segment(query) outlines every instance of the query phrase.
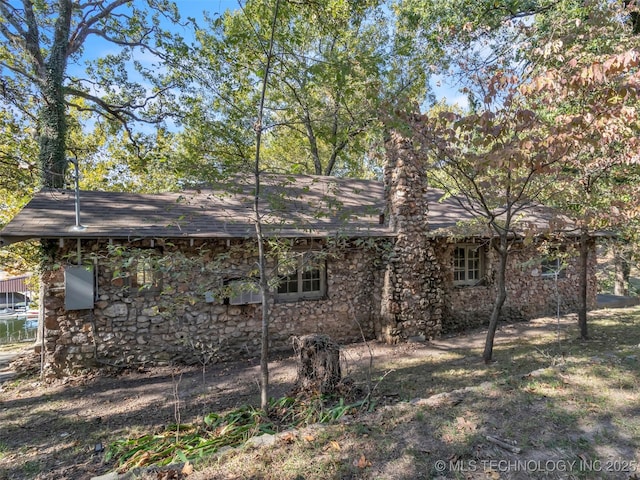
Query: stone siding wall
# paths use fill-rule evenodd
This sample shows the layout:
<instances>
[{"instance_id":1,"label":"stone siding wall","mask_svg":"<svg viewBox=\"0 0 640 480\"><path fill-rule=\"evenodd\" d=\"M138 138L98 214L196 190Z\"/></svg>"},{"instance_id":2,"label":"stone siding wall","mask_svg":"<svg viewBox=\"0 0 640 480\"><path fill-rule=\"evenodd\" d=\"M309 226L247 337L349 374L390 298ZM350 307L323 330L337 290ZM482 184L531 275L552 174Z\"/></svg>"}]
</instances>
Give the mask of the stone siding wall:
<instances>
[{"instance_id":1,"label":"stone siding wall","mask_svg":"<svg viewBox=\"0 0 640 480\"><path fill-rule=\"evenodd\" d=\"M85 261L96 258L98 291L94 310L65 311L64 264L75 264L76 241L66 241L54 260L61 267L43 273L44 339L45 355L49 372L63 373L101 364L129 365L209 362L257 356L260 349L261 305L229 305L220 300L208 303L200 288L205 280L198 272L189 274L168 268L162 273L162 293L126 288L125 278L114 278L114 266L105 260L106 242L83 241L82 248ZM423 339L443 333L487 324L495 296L495 287L492 271L498 260L491 249L486 249L484 282L478 286L454 287L453 282L453 243L445 239L430 239L425 250L412 251L407 240L403 252L394 244L391 261L386 267L372 251L354 248L327 259L327 295L321 299L271 304L271 349L290 349L292 336L318 332L327 333L340 342L350 342L381 335L381 326L388 328L385 340L395 342L414 338ZM556 309L555 281L541 276L539 264L530 260L540 256L534 247L514 246L508 270L508 296L502 320L513 321L554 314ZM562 313L576 311L578 295L578 257L572 256L558 283ZM207 250L204 260L213 262L218 255L229 251L225 242L166 242L163 253L186 251L192 256ZM235 249L235 253L224 259L220 269L219 279L235 278L252 268L255 260L251 249ZM595 248L591 250L589 301L591 308L595 306ZM411 264L398 262L398 252ZM420 262L427 263L427 270L418 268ZM434 312L438 321L433 329Z\"/></svg>"},{"instance_id":2,"label":"stone siding wall","mask_svg":"<svg viewBox=\"0 0 640 480\"><path fill-rule=\"evenodd\" d=\"M114 266L105 260L106 242L82 241L84 262L96 257L98 291L94 310L67 311L64 307L64 265L67 260L72 264L77 242L73 239L59 249L55 261L63 266L43 274L45 318L44 341L46 360L50 371L63 373L98 364L128 365L208 362L258 356L260 351L261 309L260 304L230 305L218 300L208 303L199 286L206 281L194 270L189 275L165 266L162 276L162 293L126 287L126 279L114 277ZM374 317L380 310L380 295L373 290L381 283L381 272L370 252L360 249L348 249L326 260L327 292L323 299L276 303L271 304L270 347L274 350L291 348L292 336L318 332L327 333L340 342L350 342L374 336ZM205 258L212 262L228 249L224 242L198 242L180 241L164 242L155 240L154 246L162 245L163 254L181 250L193 255L207 251ZM255 259L250 248L236 250L220 264L220 280L236 277L254 267ZM149 240L132 246L149 247Z\"/></svg>"},{"instance_id":3,"label":"stone siding wall","mask_svg":"<svg viewBox=\"0 0 640 480\"><path fill-rule=\"evenodd\" d=\"M385 146L387 151L387 163L385 167L385 180L390 227L396 234L393 251L388 261L384 281L380 323L375 330L379 339L393 343L409 339L424 340L438 336L442 330L443 307L443 296L441 267L437 260L433 243L428 237L428 210L426 166L422 151L415 146L412 140L393 133Z\"/></svg>"},{"instance_id":4,"label":"stone siding wall","mask_svg":"<svg viewBox=\"0 0 640 480\"><path fill-rule=\"evenodd\" d=\"M557 292L554 278L542 276L539 261L541 254L534 245L526 246L521 243L513 246L507 270L507 299L503 308L502 321L520 321L542 316L555 315L557 310L557 298L559 297L561 314L577 312L579 296L579 269L578 244L567 247L567 265L558 279ZM436 251L442 265L445 289L445 317L443 321L443 332L453 332L488 324L496 294L496 287L493 273L498 263L497 253L491 248L485 248L485 278L480 286L454 286L452 257L455 244L440 238L437 243ZM595 308L597 284L595 275L596 263L595 245L592 243L590 252L588 296L588 308Z\"/></svg>"}]
</instances>

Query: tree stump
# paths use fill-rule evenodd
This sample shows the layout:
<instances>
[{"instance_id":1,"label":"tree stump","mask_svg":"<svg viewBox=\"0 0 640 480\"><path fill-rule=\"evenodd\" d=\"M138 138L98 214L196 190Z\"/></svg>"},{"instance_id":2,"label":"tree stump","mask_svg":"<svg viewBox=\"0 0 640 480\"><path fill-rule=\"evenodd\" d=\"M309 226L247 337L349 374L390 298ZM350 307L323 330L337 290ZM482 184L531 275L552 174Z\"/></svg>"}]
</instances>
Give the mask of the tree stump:
<instances>
[{"instance_id":1,"label":"tree stump","mask_svg":"<svg viewBox=\"0 0 640 480\"><path fill-rule=\"evenodd\" d=\"M340 351L339 345L331 340L327 335L311 334L300 337L294 337L294 349L298 360L297 370L296 391L314 394L318 393L325 394L333 393L341 380Z\"/></svg>"}]
</instances>

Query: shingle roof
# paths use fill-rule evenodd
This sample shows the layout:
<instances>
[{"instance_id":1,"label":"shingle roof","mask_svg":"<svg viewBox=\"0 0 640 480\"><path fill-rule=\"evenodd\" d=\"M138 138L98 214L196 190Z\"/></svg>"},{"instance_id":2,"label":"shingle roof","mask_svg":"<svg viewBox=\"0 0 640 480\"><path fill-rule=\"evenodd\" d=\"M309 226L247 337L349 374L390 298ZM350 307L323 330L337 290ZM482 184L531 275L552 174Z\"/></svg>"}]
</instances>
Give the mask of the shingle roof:
<instances>
[{"instance_id":1,"label":"shingle roof","mask_svg":"<svg viewBox=\"0 0 640 480\"><path fill-rule=\"evenodd\" d=\"M478 221L470 211L464 208L455 196L446 196L444 191L431 188L428 194L428 201L429 205L428 220L429 228L433 235L446 235L445 229L449 233L458 233L463 235L470 232L475 232L475 236L493 236L495 232L490 232L483 217ZM570 234L577 231L575 222L567 216L548 206L531 203L515 214L512 220L512 229L523 235L527 230L538 234L548 232L562 232L566 234ZM468 224L473 224L475 219L476 228L470 228ZM467 206L468 202L462 197L463 203Z\"/></svg>"},{"instance_id":2,"label":"shingle roof","mask_svg":"<svg viewBox=\"0 0 640 480\"><path fill-rule=\"evenodd\" d=\"M81 231L75 230L75 198L73 190L44 190L38 193L0 233L0 244L35 238L245 238L255 235L253 218L253 177L236 177L226 183L207 188L177 193L144 194L90 191L80 193L80 223L87 228ZM316 176L263 175L262 180L261 206L263 229L266 235L288 238L342 235L352 237L390 237L396 235L388 228L388 222L380 224L380 215L385 212L385 196L384 185L378 181ZM444 193L436 189L428 189L428 218L429 229L436 235L445 235L460 223L472 221L474 217L453 197L443 199ZM544 206L530 207L518 220L519 229L524 230L530 226L545 231L557 215Z\"/></svg>"},{"instance_id":3,"label":"shingle roof","mask_svg":"<svg viewBox=\"0 0 640 480\"><path fill-rule=\"evenodd\" d=\"M0 233L4 242L9 243L30 238L176 238L180 237L213 238L242 238L254 235L253 210L253 177L236 177L232 181L209 188L178 193L144 194L90 191L82 191L80 195L80 223L87 228L82 231L75 230L75 197L73 191L59 190L42 190L25 207ZM320 237L339 234L351 236L390 236L388 226L380 224L380 216L384 211L384 188L380 182L317 176L286 176L264 175L262 179L261 211L264 231L268 235L284 237Z\"/></svg>"}]
</instances>

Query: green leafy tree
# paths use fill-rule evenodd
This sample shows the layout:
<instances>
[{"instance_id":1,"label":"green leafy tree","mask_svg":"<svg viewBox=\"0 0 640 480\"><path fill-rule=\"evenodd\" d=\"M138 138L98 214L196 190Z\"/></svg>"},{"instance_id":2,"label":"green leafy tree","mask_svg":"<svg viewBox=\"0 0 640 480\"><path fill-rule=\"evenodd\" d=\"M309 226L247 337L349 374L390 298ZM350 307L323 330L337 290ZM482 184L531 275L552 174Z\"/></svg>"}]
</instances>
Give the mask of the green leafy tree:
<instances>
[{"instance_id":1,"label":"green leafy tree","mask_svg":"<svg viewBox=\"0 0 640 480\"><path fill-rule=\"evenodd\" d=\"M123 138L105 133L100 126L90 131L83 131L78 135L72 135L69 147L70 156L80 163L80 187L84 190L105 190L147 193L178 190L183 186L180 156L173 145L177 133L160 128L153 132L138 137L135 145Z\"/></svg>"},{"instance_id":2,"label":"green leafy tree","mask_svg":"<svg viewBox=\"0 0 640 480\"><path fill-rule=\"evenodd\" d=\"M121 0L82 2L71 0L43 1L21 0L2 0L0 4L0 36L3 40L0 56L1 95L4 111L22 115L33 127L38 143L38 157L43 185L62 188L67 165L68 117L70 109L91 112L123 127L130 140L135 141L135 135L130 126L132 122L156 122L168 115L167 100L172 79L158 73L158 65L151 65L136 58L149 53L157 59L163 59L168 48L180 48L180 38L169 34L161 28L161 17L176 23L179 18L175 5L166 0L149 0L143 4ZM80 67L89 39L99 39L119 51L88 62L84 75ZM135 70L139 78L133 79L126 66Z\"/></svg>"},{"instance_id":3,"label":"green leafy tree","mask_svg":"<svg viewBox=\"0 0 640 480\"><path fill-rule=\"evenodd\" d=\"M268 408L268 400L269 374L268 363L269 325L270 321L269 310L270 293L265 246L265 239L262 228L262 208L260 204L261 190L261 153L264 113L265 102L269 78L274 57L274 48L280 0L276 0L273 10L271 32L266 50L266 61L262 79L262 84L255 126L255 138L254 183L255 188L254 195L253 210L258 251L259 284L262 297L261 352L261 408L265 410Z\"/></svg>"},{"instance_id":4,"label":"green leafy tree","mask_svg":"<svg viewBox=\"0 0 640 480\"><path fill-rule=\"evenodd\" d=\"M19 119L5 111L0 111L0 228L10 220L30 198L37 182L38 176L37 168L28 161L37 154L37 146L30 127ZM33 270L39 259L34 243L29 242L0 248L0 270L4 270L14 273L22 273Z\"/></svg>"},{"instance_id":5,"label":"green leafy tree","mask_svg":"<svg viewBox=\"0 0 640 480\"><path fill-rule=\"evenodd\" d=\"M441 0L401 0L395 7L398 19L398 36L405 45L410 45L412 52L411 71L429 66L468 97L471 108L480 107L486 96L490 94L487 89L491 83L491 79L502 71L512 71L522 78L526 78L528 62L523 56L523 52L527 51L530 43L529 28L534 19L546 15L560 3L556 0L509 0L497 2L492 0L465 0L461 1Z\"/></svg>"},{"instance_id":6,"label":"green leafy tree","mask_svg":"<svg viewBox=\"0 0 640 480\"><path fill-rule=\"evenodd\" d=\"M375 1L361 2L335 1L329 8L311 3L286 2L281 5L270 78L265 100L263 167L275 171L329 175L369 176L367 160L371 143L380 133L379 112L384 104L390 112L399 95L417 102L424 98L429 69L421 68L417 79L407 82L402 73L412 53L397 49L388 24L393 22L392 12ZM208 21L208 29L198 31L198 43L188 67L181 65L181 70L193 74L193 92L186 102L184 145L192 152L204 151L203 161L225 168L231 165L248 170L255 146L250 141L254 125L248 120L260 96L260 80L264 71L264 45L270 31L269 1L251 0L240 9Z\"/></svg>"}]
</instances>

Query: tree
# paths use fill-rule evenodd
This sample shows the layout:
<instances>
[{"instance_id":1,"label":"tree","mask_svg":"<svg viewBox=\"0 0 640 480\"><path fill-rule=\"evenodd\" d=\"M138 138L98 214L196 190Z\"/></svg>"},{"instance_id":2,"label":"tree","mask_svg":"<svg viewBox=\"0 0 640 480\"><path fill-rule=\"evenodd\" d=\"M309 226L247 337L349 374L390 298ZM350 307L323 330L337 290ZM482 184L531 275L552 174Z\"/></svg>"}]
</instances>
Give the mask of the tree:
<instances>
[{"instance_id":1,"label":"tree","mask_svg":"<svg viewBox=\"0 0 640 480\"><path fill-rule=\"evenodd\" d=\"M274 38L275 49L269 87L266 93L264 123L269 127L264 136L263 165L273 171L327 175L371 176L367 163L371 142L380 132L379 114L382 103L393 104L400 95L414 101L421 101L425 94L429 68L422 68L411 83L401 75L411 53L395 50L388 26L392 12L380 7L378 1L358 2L337 1L330 9L311 3L284 2L280 9L281 22ZM205 161L212 161L223 167L233 165L247 169L254 146L248 141L253 125L247 121L260 93L258 81L264 70L264 47L270 31L269 16L263 14L270 2L252 0L236 11L208 21L209 29L198 31L198 44L187 67L181 65L180 70L191 72L194 88L185 103L189 107L185 117L185 142L191 150L207 152Z\"/></svg>"},{"instance_id":2,"label":"tree","mask_svg":"<svg viewBox=\"0 0 640 480\"><path fill-rule=\"evenodd\" d=\"M594 231L619 228L629 217L640 196L635 180L638 170L639 125L637 121L638 91L636 70L640 60L635 45L633 25L622 21L629 12L620 10L621 6L613 3L599 4L583 4L579 2L562 2L563 7L534 26L531 33L535 47L532 52L536 59L533 80L523 87L522 91L545 117L555 137L563 139L569 147L562 159L563 169L561 194L552 199L554 204L577 219L580 238L581 273L580 277L581 305L578 311L578 321L582 339L588 339L587 312L587 301L589 250L588 240Z\"/></svg>"},{"instance_id":3,"label":"tree","mask_svg":"<svg viewBox=\"0 0 640 480\"><path fill-rule=\"evenodd\" d=\"M167 114L166 100L171 79L153 73L155 67L134 59L136 52L149 52L159 58L166 58L164 52L168 46L180 49L180 38L169 34L161 29L161 17L175 23L180 19L175 6L167 0L147 0L147 10L128 0L103 0L82 3L75 0L39 1L25 0L1 0L0 5L0 36L5 40L0 55L1 92L5 111L19 114L32 123L38 140L38 157L43 185L62 188L67 165L68 113L70 108L99 115L124 127L129 137L134 140L135 135L130 128L130 122L157 122ZM99 39L120 48L120 53L89 61L86 78L81 77L77 67L91 38ZM129 62L142 78L140 82L132 81L124 65Z\"/></svg>"},{"instance_id":4,"label":"tree","mask_svg":"<svg viewBox=\"0 0 640 480\"><path fill-rule=\"evenodd\" d=\"M70 157L80 161L80 188L84 190L108 190L147 193L166 191L175 191L183 186L183 169L179 154L173 145L177 134L159 127L155 132L138 136L135 145L125 139L112 135L99 126L90 131L85 130L70 136L70 144L68 149Z\"/></svg>"},{"instance_id":5,"label":"tree","mask_svg":"<svg viewBox=\"0 0 640 480\"><path fill-rule=\"evenodd\" d=\"M279 19L280 0L275 0L272 17L270 35L267 44L264 49L266 57L262 77L257 116L254 123L255 135L255 154L253 167L254 185L254 195L253 210L258 256L259 286L262 298L261 309L262 320L261 329L261 408L267 411L269 398L268 394L269 380L268 356L269 350L269 304L271 300L271 287L273 282L267 270L267 254L266 250L267 244L263 229L264 208L261 203L262 194L261 181L263 172L262 159L263 134L270 128L264 124L265 114L265 104L270 86L269 80L276 57L274 52L276 35L282 23Z\"/></svg>"},{"instance_id":6,"label":"tree","mask_svg":"<svg viewBox=\"0 0 640 480\"><path fill-rule=\"evenodd\" d=\"M498 2L491 0L472 0L452 1L446 0L406 1L398 2L397 9L399 35L403 43L412 45L413 56L412 69L429 67L435 70L450 83L459 87L460 91L468 96L471 109L478 101L480 105L486 95L490 79L501 71L512 71L522 78L526 77L528 64L522 53L527 50L530 40L528 36L530 24L537 18L545 16L560 3L556 0L506 0Z\"/></svg>"},{"instance_id":7,"label":"tree","mask_svg":"<svg viewBox=\"0 0 640 480\"><path fill-rule=\"evenodd\" d=\"M543 200L558 173L559 159L565 146L553 140L541 118L523 104L517 89L518 77L497 75L487 89L493 94L486 100L499 99L498 107L489 101L479 112L464 114L443 111L431 116L423 116L413 123L411 132L431 154L438 172L429 180L450 195L455 195L461 206L479 220L484 233L491 237L491 245L497 253L499 261L495 280L496 295L489 323L483 355L484 362L491 362L493 354L493 343L502 308L507 298L506 275L509 255L513 243L524 238L522 225L518 225L520 216Z\"/></svg>"},{"instance_id":8,"label":"tree","mask_svg":"<svg viewBox=\"0 0 640 480\"><path fill-rule=\"evenodd\" d=\"M272 66L274 47L274 40L277 27L278 13L281 0L276 0L274 5L271 32L266 53L266 62L262 82L262 87L255 126L256 138L254 173L255 190L253 208L256 236L258 248L259 283L262 296L261 359L261 408L266 410L268 406L268 390L269 382L268 359L269 327L269 283L266 268L266 261L265 244L262 226L260 199L261 191L261 152L263 128L264 107L269 77Z\"/></svg>"},{"instance_id":9,"label":"tree","mask_svg":"<svg viewBox=\"0 0 640 480\"><path fill-rule=\"evenodd\" d=\"M37 153L37 147L27 125L7 112L0 111L0 229L15 215L31 196L35 187L38 175L36 170L26 161ZM22 273L33 270L39 259L38 253L33 242L26 242L0 249L0 270L4 270L17 273Z\"/></svg>"},{"instance_id":10,"label":"tree","mask_svg":"<svg viewBox=\"0 0 640 480\"><path fill-rule=\"evenodd\" d=\"M535 116L538 130L556 147L546 152L546 163L555 166L558 185L544 193L545 198L578 220L582 269L580 278L582 302L578 314L582 338L587 338L587 277L589 261L589 237L594 230L615 226L617 219L628 218L629 205L636 205L637 192L632 182L620 182L634 170L627 167L637 161L636 80L637 56L629 36L634 20L635 6L625 5L628 11L621 11L616 3L594 4L568 0L559 2L512 2L500 10L479 2L469 17L460 17L455 10L444 11L428 4L418 16L422 19L425 11L437 14L441 26L460 24L466 19L461 35L453 35L454 44L466 47L477 60L465 55L455 65L468 79L464 86L472 99L472 108L481 116L471 115L470 119L494 118L486 106L487 99L505 107L501 112L512 110L515 115ZM506 90L497 97L497 86L510 84L508 70L517 71L523 81L519 90ZM444 178L458 191L468 187L445 172L451 156L438 149L447 160L440 164ZM465 134L460 122L450 127L460 130L445 130L440 142L451 142L451 136ZM484 352L486 361L489 357L493 316ZM483 190L475 185L471 189L475 203ZM474 148L459 150L456 155L468 156L475 153ZM531 22L515 24L514 19L529 15ZM457 170L476 172L476 166L468 164ZM512 132L526 141L529 135L512 128ZM502 183L492 174L492 182L502 192ZM491 141L494 131L477 132ZM422 35L428 35L431 30L423 30ZM502 125L493 127L502 132ZM501 156L495 151L496 162Z\"/></svg>"}]
</instances>

